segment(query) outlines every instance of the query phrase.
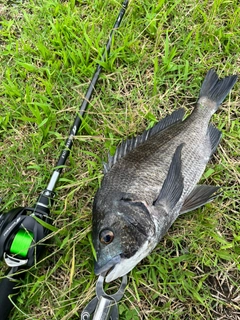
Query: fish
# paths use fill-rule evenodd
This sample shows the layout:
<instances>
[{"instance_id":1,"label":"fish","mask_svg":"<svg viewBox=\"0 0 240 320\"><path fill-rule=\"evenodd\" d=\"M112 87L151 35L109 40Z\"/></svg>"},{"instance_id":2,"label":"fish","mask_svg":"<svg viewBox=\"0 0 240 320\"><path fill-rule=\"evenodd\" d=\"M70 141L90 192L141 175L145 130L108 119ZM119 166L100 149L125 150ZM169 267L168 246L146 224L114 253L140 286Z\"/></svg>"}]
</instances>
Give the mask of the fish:
<instances>
[{"instance_id":1,"label":"fish","mask_svg":"<svg viewBox=\"0 0 240 320\"><path fill-rule=\"evenodd\" d=\"M219 144L221 137L221 132L211 124L210 120L232 88L237 80L237 75L233 75L220 79L214 69L210 69L207 73L201 87L197 102L192 112L188 117L184 117L185 113L184 108L177 109L150 129L145 131L140 135L122 142L113 156L108 155L108 162L104 164L104 175L100 186L94 198L92 213L92 238L96 256L94 271L96 275L105 275L105 282L110 282L129 273L141 260L151 253L172 225L179 215L196 209L213 200L219 193L219 187L215 186L198 184L209 160Z\"/></svg>"}]
</instances>

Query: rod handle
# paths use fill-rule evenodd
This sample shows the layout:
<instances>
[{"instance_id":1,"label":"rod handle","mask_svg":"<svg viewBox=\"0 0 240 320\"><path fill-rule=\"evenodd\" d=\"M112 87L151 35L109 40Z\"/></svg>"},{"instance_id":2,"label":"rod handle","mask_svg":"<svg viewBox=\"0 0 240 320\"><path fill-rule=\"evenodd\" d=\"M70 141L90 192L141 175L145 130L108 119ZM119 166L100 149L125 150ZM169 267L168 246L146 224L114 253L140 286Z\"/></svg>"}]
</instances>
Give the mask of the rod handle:
<instances>
[{"instance_id":1,"label":"rod handle","mask_svg":"<svg viewBox=\"0 0 240 320\"><path fill-rule=\"evenodd\" d=\"M19 276L13 276L10 271L1 281L0 284L0 316L1 320L7 320L11 311L12 310L14 306L12 302L16 302L17 297L19 293L19 286L18 288L19 280ZM10 295L10 300L9 298Z\"/></svg>"}]
</instances>

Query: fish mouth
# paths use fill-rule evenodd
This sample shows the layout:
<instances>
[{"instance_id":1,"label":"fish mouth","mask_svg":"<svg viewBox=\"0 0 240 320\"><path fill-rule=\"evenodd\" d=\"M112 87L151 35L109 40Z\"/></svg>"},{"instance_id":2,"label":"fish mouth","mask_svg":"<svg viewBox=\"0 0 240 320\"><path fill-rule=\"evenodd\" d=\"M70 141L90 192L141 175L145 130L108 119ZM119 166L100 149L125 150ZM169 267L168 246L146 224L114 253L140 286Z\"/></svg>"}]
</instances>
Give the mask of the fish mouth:
<instances>
[{"instance_id":1,"label":"fish mouth","mask_svg":"<svg viewBox=\"0 0 240 320\"><path fill-rule=\"evenodd\" d=\"M111 268L108 271L105 275L105 282L108 283L113 281L119 278L124 276L130 272L132 268L131 266L130 268L128 264L125 264L126 260L122 258L120 262L116 264Z\"/></svg>"},{"instance_id":2,"label":"fish mouth","mask_svg":"<svg viewBox=\"0 0 240 320\"><path fill-rule=\"evenodd\" d=\"M125 259L120 256L122 255L117 255L104 265L100 267L96 261L94 270L96 275L102 275L105 279L103 280L107 283L111 282L127 274L131 269L129 266L124 264L125 260Z\"/></svg>"},{"instance_id":3,"label":"fish mouth","mask_svg":"<svg viewBox=\"0 0 240 320\"><path fill-rule=\"evenodd\" d=\"M105 264L102 266L97 263L99 262L95 262L94 271L96 275L101 275L105 276L114 269L115 265L121 262L121 256L119 255L117 255L114 257Z\"/></svg>"}]
</instances>

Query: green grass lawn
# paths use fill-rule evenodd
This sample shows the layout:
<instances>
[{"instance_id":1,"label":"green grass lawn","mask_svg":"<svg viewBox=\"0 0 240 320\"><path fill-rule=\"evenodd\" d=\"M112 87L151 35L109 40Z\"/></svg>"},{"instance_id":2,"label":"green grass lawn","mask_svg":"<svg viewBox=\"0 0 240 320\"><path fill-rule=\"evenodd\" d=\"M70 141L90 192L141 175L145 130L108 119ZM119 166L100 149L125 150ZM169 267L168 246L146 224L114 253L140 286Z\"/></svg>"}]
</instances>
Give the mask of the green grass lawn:
<instances>
[{"instance_id":1,"label":"green grass lawn","mask_svg":"<svg viewBox=\"0 0 240 320\"><path fill-rule=\"evenodd\" d=\"M115 35L110 57L104 67L93 98L65 169L57 186L57 197L50 216L59 231L52 233L46 256L30 270L21 285L21 293L11 319L17 320L36 319L46 320L53 319L61 320L78 319L82 310L94 295L96 279L93 269L94 260L91 247L91 209L93 197L102 180L102 161L106 160L108 151L113 152L122 139L138 134L181 106L185 106L188 113L193 109L204 76L210 68L215 68L220 76L240 73L240 9L238 0L191 1L187 0L152 0L131 0L120 28ZM2 208L5 212L13 207L34 205L39 193L45 188L99 59L109 33L121 7L121 1L40 0L8 1L0 2L0 165ZM240 212L240 146L240 103L239 80L212 121L223 133L221 144L207 167L201 182L221 186L224 193L217 199L203 208L181 216L174 224L156 249L130 273L128 286L124 297L119 304L120 319L236 319L240 319ZM5 266L2 262L0 277L4 274Z\"/></svg>"}]
</instances>

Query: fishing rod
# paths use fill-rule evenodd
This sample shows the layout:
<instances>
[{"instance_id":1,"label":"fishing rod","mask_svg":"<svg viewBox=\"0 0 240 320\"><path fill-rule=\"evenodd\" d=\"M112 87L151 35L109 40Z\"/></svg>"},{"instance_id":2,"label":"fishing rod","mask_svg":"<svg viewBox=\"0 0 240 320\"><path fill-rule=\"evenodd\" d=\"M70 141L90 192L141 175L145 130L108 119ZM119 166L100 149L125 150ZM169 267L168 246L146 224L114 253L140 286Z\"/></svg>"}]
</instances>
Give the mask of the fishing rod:
<instances>
[{"instance_id":1,"label":"fishing rod","mask_svg":"<svg viewBox=\"0 0 240 320\"><path fill-rule=\"evenodd\" d=\"M78 113L71 128L69 135L65 142L65 145L61 153L46 189L41 192L34 207L20 207L12 209L9 212L0 214L0 259L4 259L5 263L9 268L5 276L0 283L0 316L1 320L7 320L12 309L16 301L19 291L19 282L23 279L28 268L32 267L38 261L40 256L45 251L45 238L51 232L46 224L50 224L50 210L54 201L54 191L73 144L73 140L77 133L81 125L84 115L89 104L101 71L101 62L105 62L109 54L113 36L115 31L120 25L128 4L128 0L124 0L119 13L102 54L100 62L97 66Z\"/></svg>"}]
</instances>

